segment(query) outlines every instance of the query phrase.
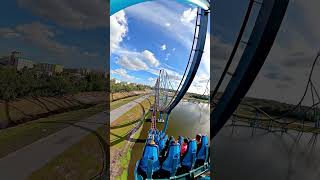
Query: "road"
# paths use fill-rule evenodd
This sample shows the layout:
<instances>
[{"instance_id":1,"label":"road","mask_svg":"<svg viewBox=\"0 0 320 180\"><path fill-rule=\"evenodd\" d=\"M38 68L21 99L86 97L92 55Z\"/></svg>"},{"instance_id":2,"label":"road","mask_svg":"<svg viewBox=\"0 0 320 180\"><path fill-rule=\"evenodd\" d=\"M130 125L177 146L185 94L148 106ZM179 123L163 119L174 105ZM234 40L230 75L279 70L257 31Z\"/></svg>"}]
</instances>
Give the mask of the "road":
<instances>
[{"instance_id":1,"label":"road","mask_svg":"<svg viewBox=\"0 0 320 180\"><path fill-rule=\"evenodd\" d=\"M84 137L93 131L107 123L108 117L108 112L102 112L83 120L77 123L39 140L16 151L9 154L1 159L0 160L0 180L22 180L27 178L33 172L40 168L70 147L78 142ZM144 96L132 102L124 105L116 109L111 112L110 122L112 122L133 107L139 102L143 101L148 96Z\"/></svg>"},{"instance_id":2,"label":"road","mask_svg":"<svg viewBox=\"0 0 320 180\"><path fill-rule=\"evenodd\" d=\"M115 109L111 112L110 119L110 123L111 123L115 120L117 119L126 112L130 109L137 105L137 103L139 103L143 101L145 99L151 95L146 95L144 96L143 96L137 99L122 106L116 109Z\"/></svg>"}]
</instances>

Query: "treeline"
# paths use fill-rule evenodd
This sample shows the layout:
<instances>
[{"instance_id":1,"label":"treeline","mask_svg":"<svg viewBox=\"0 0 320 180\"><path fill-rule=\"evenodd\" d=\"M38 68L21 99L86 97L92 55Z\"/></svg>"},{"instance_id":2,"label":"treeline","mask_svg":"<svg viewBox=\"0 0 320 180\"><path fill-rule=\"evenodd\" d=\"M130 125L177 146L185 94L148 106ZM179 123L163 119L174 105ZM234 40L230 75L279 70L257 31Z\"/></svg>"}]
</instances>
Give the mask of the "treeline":
<instances>
[{"instance_id":1,"label":"treeline","mask_svg":"<svg viewBox=\"0 0 320 180\"><path fill-rule=\"evenodd\" d=\"M195 99L208 100L209 98L209 96L207 95L203 95L192 93L190 93L190 97L197 98Z\"/></svg>"},{"instance_id":2,"label":"treeline","mask_svg":"<svg viewBox=\"0 0 320 180\"><path fill-rule=\"evenodd\" d=\"M284 117L289 118L290 118L307 121L311 121L312 122L320 118L320 110L319 108L312 108L307 106L302 106L298 108L295 108L295 105L280 102L273 100L260 99L248 97L247 97L243 99L243 102L259 107L262 110L272 116L275 117L281 116L285 114L286 116ZM317 111L315 112L314 113L314 109Z\"/></svg>"},{"instance_id":3,"label":"treeline","mask_svg":"<svg viewBox=\"0 0 320 180\"><path fill-rule=\"evenodd\" d=\"M277 117L277 116L281 116L286 113L286 117L289 118L297 119L301 120L314 122L315 121L318 119L320 119L320 109L316 108L316 110L312 109L309 107L303 106L300 108L294 109L294 107L293 105L288 107L289 106L280 107L276 108L271 105L269 106L265 106L261 107L262 110L271 115Z\"/></svg>"},{"instance_id":4,"label":"treeline","mask_svg":"<svg viewBox=\"0 0 320 180\"><path fill-rule=\"evenodd\" d=\"M59 96L72 93L94 91L107 91L107 82L105 77L101 74L93 73L87 75L83 77L76 77L66 74L59 74L50 76L46 74L40 74L32 69L24 69L18 72L15 68L5 66L0 68L0 99L7 101L13 100L16 98L30 96Z\"/></svg>"},{"instance_id":5,"label":"treeline","mask_svg":"<svg viewBox=\"0 0 320 180\"><path fill-rule=\"evenodd\" d=\"M110 82L110 89L111 93L122 92L138 91L141 90L151 89L151 87L146 85L138 84L129 83L129 84L125 82L122 82L116 83L116 81L115 79L111 79Z\"/></svg>"}]
</instances>

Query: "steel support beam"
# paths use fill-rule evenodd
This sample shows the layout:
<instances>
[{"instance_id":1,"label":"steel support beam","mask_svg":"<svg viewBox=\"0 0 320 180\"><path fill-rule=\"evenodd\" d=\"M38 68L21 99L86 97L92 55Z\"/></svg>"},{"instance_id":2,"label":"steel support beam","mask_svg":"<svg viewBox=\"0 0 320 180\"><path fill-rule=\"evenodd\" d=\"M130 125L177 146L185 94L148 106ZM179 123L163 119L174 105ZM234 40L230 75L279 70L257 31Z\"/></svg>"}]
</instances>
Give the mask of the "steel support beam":
<instances>
[{"instance_id":1,"label":"steel support beam","mask_svg":"<svg viewBox=\"0 0 320 180\"><path fill-rule=\"evenodd\" d=\"M211 128L211 138L214 138L228 120L248 91L254 81L265 61L274 42L287 8L289 0L264 0L261 6L258 16L246 47L242 55L239 63L234 74L228 84L222 96L210 116L211 122L210 124Z\"/></svg>"},{"instance_id":2,"label":"steel support beam","mask_svg":"<svg viewBox=\"0 0 320 180\"><path fill-rule=\"evenodd\" d=\"M189 88L195 76L201 61L206 38L208 22L209 15L209 11L208 11L201 9L200 22L198 37L196 45L196 47L190 68L183 85L182 86L176 97L170 105L166 110L167 117L163 131L165 132L168 124L169 116L174 107L178 104L185 94Z\"/></svg>"}]
</instances>

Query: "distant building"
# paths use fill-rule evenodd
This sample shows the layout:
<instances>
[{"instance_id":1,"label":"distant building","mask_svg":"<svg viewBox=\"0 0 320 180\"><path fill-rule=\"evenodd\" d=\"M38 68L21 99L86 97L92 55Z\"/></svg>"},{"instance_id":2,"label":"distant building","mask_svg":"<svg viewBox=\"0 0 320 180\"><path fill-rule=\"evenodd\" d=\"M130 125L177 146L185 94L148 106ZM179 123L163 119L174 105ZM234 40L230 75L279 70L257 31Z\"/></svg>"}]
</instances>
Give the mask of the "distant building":
<instances>
[{"instance_id":1,"label":"distant building","mask_svg":"<svg viewBox=\"0 0 320 180\"><path fill-rule=\"evenodd\" d=\"M80 75L80 70L75 68L64 68L63 73L69 75L76 81L81 79L85 77L81 74Z\"/></svg>"},{"instance_id":2,"label":"distant building","mask_svg":"<svg viewBox=\"0 0 320 180\"><path fill-rule=\"evenodd\" d=\"M18 71L24 68L28 68L29 69L34 67L34 62L29 59L23 57L9 56L4 56L6 57L1 57L0 59L0 63L1 65L10 66L14 66Z\"/></svg>"},{"instance_id":3,"label":"distant building","mask_svg":"<svg viewBox=\"0 0 320 180\"><path fill-rule=\"evenodd\" d=\"M43 73L47 73L49 75L62 73L64 68L63 67L62 65L54 64L42 63L40 63L36 65L36 69L41 72Z\"/></svg>"},{"instance_id":4,"label":"distant building","mask_svg":"<svg viewBox=\"0 0 320 180\"><path fill-rule=\"evenodd\" d=\"M10 56L2 56L4 57L0 57L0 65L6 65L4 66L9 65L10 65Z\"/></svg>"},{"instance_id":5,"label":"distant building","mask_svg":"<svg viewBox=\"0 0 320 180\"><path fill-rule=\"evenodd\" d=\"M62 73L63 72L64 66L63 65L55 64L55 73Z\"/></svg>"},{"instance_id":6,"label":"distant building","mask_svg":"<svg viewBox=\"0 0 320 180\"><path fill-rule=\"evenodd\" d=\"M28 59L21 57L17 57L17 58L14 65L18 71L24 68L30 69L34 67L34 62Z\"/></svg>"},{"instance_id":7,"label":"distant building","mask_svg":"<svg viewBox=\"0 0 320 180\"><path fill-rule=\"evenodd\" d=\"M80 74L79 69L71 68L64 68L63 71L64 73L75 74Z\"/></svg>"},{"instance_id":8,"label":"distant building","mask_svg":"<svg viewBox=\"0 0 320 180\"><path fill-rule=\"evenodd\" d=\"M105 72L101 70L93 70L89 73L98 75L104 77L105 77Z\"/></svg>"},{"instance_id":9,"label":"distant building","mask_svg":"<svg viewBox=\"0 0 320 180\"><path fill-rule=\"evenodd\" d=\"M91 70L87 68L80 68L79 71L80 74L83 75L87 75L91 73Z\"/></svg>"}]
</instances>

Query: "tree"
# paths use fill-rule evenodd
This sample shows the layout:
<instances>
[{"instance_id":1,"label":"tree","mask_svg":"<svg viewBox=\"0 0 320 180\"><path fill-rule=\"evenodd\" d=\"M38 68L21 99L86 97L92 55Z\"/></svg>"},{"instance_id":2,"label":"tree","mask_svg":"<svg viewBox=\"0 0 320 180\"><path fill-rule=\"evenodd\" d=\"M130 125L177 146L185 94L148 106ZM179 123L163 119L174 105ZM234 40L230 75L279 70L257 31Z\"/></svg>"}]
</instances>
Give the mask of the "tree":
<instances>
[{"instance_id":1,"label":"tree","mask_svg":"<svg viewBox=\"0 0 320 180\"><path fill-rule=\"evenodd\" d=\"M13 67L8 67L10 68L1 68L0 71L0 85L1 83L0 90L0 97L4 102L5 112L6 116L6 120L0 122L0 126L1 128L5 128L11 125L15 124L12 120L10 116L10 111L9 102L17 97L17 84L18 77L16 71Z\"/></svg>"}]
</instances>

